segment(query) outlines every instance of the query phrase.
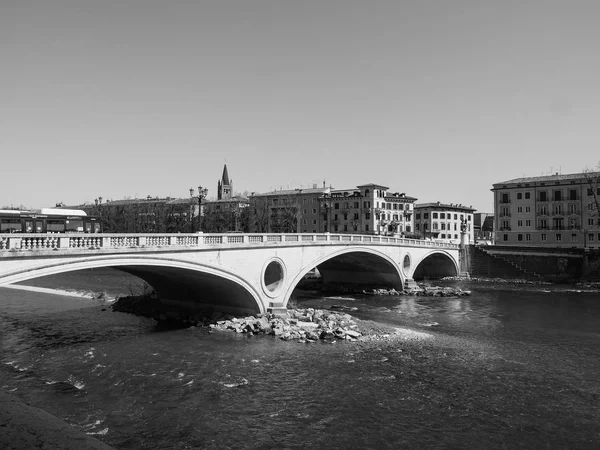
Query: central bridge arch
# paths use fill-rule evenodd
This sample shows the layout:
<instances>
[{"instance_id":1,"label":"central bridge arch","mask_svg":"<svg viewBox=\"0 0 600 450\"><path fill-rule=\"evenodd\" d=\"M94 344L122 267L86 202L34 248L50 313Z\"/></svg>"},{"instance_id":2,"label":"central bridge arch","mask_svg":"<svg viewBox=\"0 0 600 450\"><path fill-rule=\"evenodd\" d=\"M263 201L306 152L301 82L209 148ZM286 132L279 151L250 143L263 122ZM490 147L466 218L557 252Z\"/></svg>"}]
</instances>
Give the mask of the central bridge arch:
<instances>
[{"instance_id":1,"label":"central bridge arch","mask_svg":"<svg viewBox=\"0 0 600 450\"><path fill-rule=\"evenodd\" d=\"M321 275L323 284L352 285L363 285L367 287L384 287L402 290L403 286L403 277L402 272L398 264L394 259L384 252L368 248L355 247L342 249L319 257L304 267L290 283L284 298L284 304L287 304L294 290L306 274L316 267Z\"/></svg>"}]
</instances>

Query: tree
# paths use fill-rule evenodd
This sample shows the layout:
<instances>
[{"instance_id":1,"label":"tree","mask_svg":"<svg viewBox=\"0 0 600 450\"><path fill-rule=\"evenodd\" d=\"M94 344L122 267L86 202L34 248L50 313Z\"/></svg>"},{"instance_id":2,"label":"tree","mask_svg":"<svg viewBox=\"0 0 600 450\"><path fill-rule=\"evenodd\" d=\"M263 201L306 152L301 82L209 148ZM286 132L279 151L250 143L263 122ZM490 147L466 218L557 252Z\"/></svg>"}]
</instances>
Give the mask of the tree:
<instances>
[{"instance_id":1,"label":"tree","mask_svg":"<svg viewBox=\"0 0 600 450\"><path fill-rule=\"evenodd\" d=\"M586 168L583 172L587 189L587 193L591 198L588 203L587 207L591 218L594 218L595 226L600 226L600 161L596 167L596 171Z\"/></svg>"}]
</instances>

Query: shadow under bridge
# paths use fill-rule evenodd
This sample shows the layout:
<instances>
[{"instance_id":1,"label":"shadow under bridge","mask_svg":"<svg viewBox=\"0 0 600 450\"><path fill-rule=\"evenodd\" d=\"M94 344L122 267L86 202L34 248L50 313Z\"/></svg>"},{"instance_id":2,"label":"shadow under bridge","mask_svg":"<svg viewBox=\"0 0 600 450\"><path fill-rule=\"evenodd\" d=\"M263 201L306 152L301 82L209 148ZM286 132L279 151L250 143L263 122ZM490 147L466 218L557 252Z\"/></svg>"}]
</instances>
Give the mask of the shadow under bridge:
<instances>
[{"instance_id":1,"label":"shadow under bridge","mask_svg":"<svg viewBox=\"0 0 600 450\"><path fill-rule=\"evenodd\" d=\"M263 312L258 299L252 291L251 287L232 277L228 277L223 274L213 273L186 268L142 265L126 265L113 267L140 278L153 288L161 303L192 313L196 312L219 311L235 314L254 314Z\"/></svg>"},{"instance_id":2,"label":"shadow under bridge","mask_svg":"<svg viewBox=\"0 0 600 450\"><path fill-rule=\"evenodd\" d=\"M351 251L335 255L329 259L318 264L317 268L321 275L323 286L342 286L346 285L379 288L393 288L399 290L404 286L398 269L393 260L384 254L374 253L363 251Z\"/></svg>"},{"instance_id":3,"label":"shadow under bridge","mask_svg":"<svg viewBox=\"0 0 600 450\"><path fill-rule=\"evenodd\" d=\"M459 275L459 269L457 264L451 256L443 252L434 252L425 257L416 267L413 273L413 280L433 279L442 278L447 276L452 277Z\"/></svg>"}]
</instances>

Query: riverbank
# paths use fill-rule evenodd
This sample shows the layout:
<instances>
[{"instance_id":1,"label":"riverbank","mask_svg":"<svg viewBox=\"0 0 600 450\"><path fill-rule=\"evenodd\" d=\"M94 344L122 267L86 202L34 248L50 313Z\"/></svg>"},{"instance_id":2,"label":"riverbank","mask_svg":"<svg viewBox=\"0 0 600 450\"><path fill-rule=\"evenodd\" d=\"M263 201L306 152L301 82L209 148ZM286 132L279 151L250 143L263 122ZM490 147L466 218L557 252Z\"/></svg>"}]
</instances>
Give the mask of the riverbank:
<instances>
[{"instance_id":1,"label":"riverbank","mask_svg":"<svg viewBox=\"0 0 600 450\"><path fill-rule=\"evenodd\" d=\"M86 449L93 450L109 450L113 448L93 437L89 436L56 417L40 409L30 405L10 394L0 390L0 447L4 450L18 450L38 448L45 449L78 450Z\"/></svg>"}]
</instances>

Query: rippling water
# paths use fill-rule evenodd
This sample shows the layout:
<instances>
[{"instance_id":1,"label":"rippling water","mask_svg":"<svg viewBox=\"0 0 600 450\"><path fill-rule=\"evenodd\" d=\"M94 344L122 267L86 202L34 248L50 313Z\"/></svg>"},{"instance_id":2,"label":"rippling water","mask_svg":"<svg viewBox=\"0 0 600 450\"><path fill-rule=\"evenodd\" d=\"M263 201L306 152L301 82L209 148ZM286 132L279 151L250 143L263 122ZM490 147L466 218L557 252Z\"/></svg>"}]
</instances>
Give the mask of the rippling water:
<instances>
[{"instance_id":1,"label":"rippling water","mask_svg":"<svg viewBox=\"0 0 600 450\"><path fill-rule=\"evenodd\" d=\"M0 387L120 449L217 448L385 448L598 448L600 444L600 296L596 293L575 292L562 289L471 284L472 296L457 298L406 297L326 297L305 295L298 300L306 306L355 308L357 317L394 326L403 331L392 338L368 343L304 344L281 341L273 337L209 332L199 329L159 331L152 320L113 312L97 300L0 288ZM52 285L49 279L37 284Z\"/></svg>"}]
</instances>

